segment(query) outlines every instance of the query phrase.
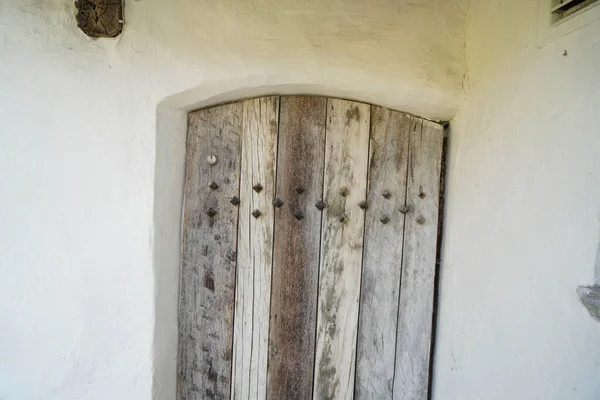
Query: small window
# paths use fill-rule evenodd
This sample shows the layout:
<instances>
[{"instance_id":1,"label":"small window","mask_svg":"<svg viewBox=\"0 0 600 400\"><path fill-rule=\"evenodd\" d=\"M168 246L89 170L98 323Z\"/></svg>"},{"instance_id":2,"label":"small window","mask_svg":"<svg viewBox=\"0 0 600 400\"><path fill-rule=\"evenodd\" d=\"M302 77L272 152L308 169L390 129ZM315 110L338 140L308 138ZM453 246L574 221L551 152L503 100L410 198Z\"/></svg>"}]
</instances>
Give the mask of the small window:
<instances>
[{"instance_id":1,"label":"small window","mask_svg":"<svg viewBox=\"0 0 600 400\"><path fill-rule=\"evenodd\" d=\"M538 46L542 47L552 42L561 37L600 20L600 0L538 0Z\"/></svg>"},{"instance_id":2,"label":"small window","mask_svg":"<svg viewBox=\"0 0 600 400\"><path fill-rule=\"evenodd\" d=\"M600 0L551 0L552 2L551 15L552 13L552 24L559 22L570 16L575 14L595 4L599 4Z\"/></svg>"}]
</instances>

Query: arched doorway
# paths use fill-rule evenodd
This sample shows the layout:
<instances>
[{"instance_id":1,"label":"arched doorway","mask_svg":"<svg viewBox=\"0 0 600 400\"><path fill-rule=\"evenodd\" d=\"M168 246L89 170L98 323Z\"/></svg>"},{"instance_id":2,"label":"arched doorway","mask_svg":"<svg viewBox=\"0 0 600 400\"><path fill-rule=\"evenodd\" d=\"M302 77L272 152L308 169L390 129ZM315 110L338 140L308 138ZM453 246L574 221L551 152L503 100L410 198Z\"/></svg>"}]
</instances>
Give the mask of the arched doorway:
<instances>
[{"instance_id":1,"label":"arched doorway","mask_svg":"<svg viewBox=\"0 0 600 400\"><path fill-rule=\"evenodd\" d=\"M426 399L428 390L443 131L439 124L395 111L352 101L312 96L274 96L241 101L192 112L189 116L186 169L179 321L178 399Z\"/></svg>"}]
</instances>

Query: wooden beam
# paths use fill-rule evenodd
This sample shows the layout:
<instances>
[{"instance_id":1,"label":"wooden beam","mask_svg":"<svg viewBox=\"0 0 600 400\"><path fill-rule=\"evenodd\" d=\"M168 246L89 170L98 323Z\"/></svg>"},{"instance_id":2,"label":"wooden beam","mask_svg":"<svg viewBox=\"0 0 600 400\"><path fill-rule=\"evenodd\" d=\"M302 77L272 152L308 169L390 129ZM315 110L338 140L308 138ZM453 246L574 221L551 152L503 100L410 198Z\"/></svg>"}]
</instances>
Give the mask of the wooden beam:
<instances>
[{"instance_id":1,"label":"wooden beam","mask_svg":"<svg viewBox=\"0 0 600 400\"><path fill-rule=\"evenodd\" d=\"M353 399L355 362L364 226L364 212L358 204L366 198L370 112L370 105L328 98L324 199L327 204L323 216L320 265L315 378L313 399Z\"/></svg>"},{"instance_id":2,"label":"wooden beam","mask_svg":"<svg viewBox=\"0 0 600 400\"><path fill-rule=\"evenodd\" d=\"M268 400L288 399L311 399L313 378L317 293L321 219L321 211L314 206L321 198L323 191L323 172L325 137L326 99L318 97L281 97L278 164L277 169L277 188L276 195L283 203L275 212L275 230L270 329L270 348L268 366Z\"/></svg>"},{"instance_id":3,"label":"wooden beam","mask_svg":"<svg viewBox=\"0 0 600 400\"><path fill-rule=\"evenodd\" d=\"M360 304L359 330L357 345L357 366L355 386L355 399L392 399L395 359L398 306L402 268L402 246L404 230L407 168L408 162L409 133L414 119L408 115L372 105L371 112L371 127L368 208L366 213L362 284ZM390 219L384 224L386 218Z\"/></svg>"},{"instance_id":4,"label":"wooden beam","mask_svg":"<svg viewBox=\"0 0 600 400\"><path fill-rule=\"evenodd\" d=\"M279 97L265 97L245 101L243 109L243 123L238 238L235 321L234 328L232 387L232 399L241 400L262 399L266 398L269 323L274 222L274 208L272 201L275 195L279 102ZM259 191L252 187L263 187Z\"/></svg>"},{"instance_id":5,"label":"wooden beam","mask_svg":"<svg viewBox=\"0 0 600 400\"><path fill-rule=\"evenodd\" d=\"M187 158L183 226L183 237L180 291L178 380L178 399L184 400L217 399L228 399L230 395L235 280L238 207L230 203L231 197L239 195L240 151L243 114L243 103L239 102L190 113L187 146Z\"/></svg>"},{"instance_id":6,"label":"wooden beam","mask_svg":"<svg viewBox=\"0 0 600 400\"><path fill-rule=\"evenodd\" d=\"M435 274L436 270L436 250L438 231L439 191L443 133L443 126L426 120L416 119L410 133L410 139L407 190L407 203L413 210L406 215L402 273L398 321L394 389L394 400L426 399L428 395L429 374Z\"/></svg>"}]
</instances>

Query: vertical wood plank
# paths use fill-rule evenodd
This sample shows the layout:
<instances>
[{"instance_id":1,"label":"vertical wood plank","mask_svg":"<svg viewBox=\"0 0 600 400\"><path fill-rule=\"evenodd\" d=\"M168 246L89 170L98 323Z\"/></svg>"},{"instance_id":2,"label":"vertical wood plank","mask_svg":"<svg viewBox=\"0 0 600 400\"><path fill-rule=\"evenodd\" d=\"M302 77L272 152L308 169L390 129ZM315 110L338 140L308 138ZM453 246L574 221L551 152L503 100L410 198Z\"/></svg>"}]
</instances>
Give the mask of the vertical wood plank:
<instances>
[{"instance_id":1,"label":"vertical wood plank","mask_svg":"<svg viewBox=\"0 0 600 400\"><path fill-rule=\"evenodd\" d=\"M277 196L285 203L275 211L275 229L270 328L270 348L268 364L268 400L288 399L311 399L313 376L320 235L322 213L314 205L321 198L323 190L323 172L325 137L326 99L317 97L281 97L277 177Z\"/></svg>"},{"instance_id":2,"label":"vertical wood plank","mask_svg":"<svg viewBox=\"0 0 600 400\"><path fill-rule=\"evenodd\" d=\"M271 281L274 217L272 201L275 194L279 100L276 96L244 101L240 189L240 197L238 231L238 247L233 355L232 390L231 398L236 400L265 399L266 389ZM259 191L252 189L256 184L263 187Z\"/></svg>"},{"instance_id":3,"label":"vertical wood plank","mask_svg":"<svg viewBox=\"0 0 600 400\"><path fill-rule=\"evenodd\" d=\"M213 399L226 399L230 398L232 348L238 208L229 202L230 197L239 195L240 149L243 103L233 103L222 106L190 113L189 122L183 228L182 260L180 290L178 384L178 398L182 400ZM217 156L217 163L211 166L207 159L211 155ZM211 181L219 186L211 189Z\"/></svg>"},{"instance_id":4,"label":"vertical wood plank","mask_svg":"<svg viewBox=\"0 0 600 400\"><path fill-rule=\"evenodd\" d=\"M393 398L397 400L426 399L428 395L429 372L436 255L436 247L438 228L439 186L443 137L443 130L442 126L426 120L416 119L410 133L407 193L407 203L413 208L406 218L400 298L399 307L396 361Z\"/></svg>"},{"instance_id":5,"label":"vertical wood plank","mask_svg":"<svg viewBox=\"0 0 600 400\"><path fill-rule=\"evenodd\" d=\"M408 154L408 141L412 118L408 115L372 105L369 174L368 207L366 214L361 297L360 302L359 330L357 342L357 367L355 385L355 399L392 399L392 390L394 376L398 306L402 261L402 245L404 229L404 215L401 211L405 203ZM384 222L387 215L389 222Z\"/></svg>"},{"instance_id":6,"label":"vertical wood plank","mask_svg":"<svg viewBox=\"0 0 600 400\"><path fill-rule=\"evenodd\" d=\"M327 110L327 125L324 198L327 205L323 215L318 308L314 399L353 399L355 360L364 226L364 212L358 205L366 197L370 109L369 105L329 98Z\"/></svg>"}]
</instances>

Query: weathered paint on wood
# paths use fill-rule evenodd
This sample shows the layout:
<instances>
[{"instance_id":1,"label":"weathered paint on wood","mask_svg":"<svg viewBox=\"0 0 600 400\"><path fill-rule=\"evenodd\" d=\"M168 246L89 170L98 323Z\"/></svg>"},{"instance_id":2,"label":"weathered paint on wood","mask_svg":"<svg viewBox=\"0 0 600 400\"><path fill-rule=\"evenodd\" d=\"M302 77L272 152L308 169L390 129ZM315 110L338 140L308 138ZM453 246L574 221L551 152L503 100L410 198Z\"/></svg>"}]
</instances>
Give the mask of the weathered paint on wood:
<instances>
[{"instance_id":1,"label":"weathered paint on wood","mask_svg":"<svg viewBox=\"0 0 600 400\"><path fill-rule=\"evenodd\" d=\"M370 107L364 104L328 98L324 197L327 205L323 216L318 308L314 395L314 399L353 399L355 359L362 258L362 250L365 216L358 204L365 199L367 182Z\"/></svg>"},{"instance_id":2,"label":"weathered paint on wood","mask_svg":"<svg viewBox=\"0 0 600 400\"><path fill-rule=\"evenodd\" d=\"M368 207L366 214L362 281L357 352L355 388L355 399L392 399L395 360L398 307L402 261L402 247L405 215L401 211L405 204L409 133L413 120L409 115L374 106L371 109L371 129L369 174ZM390 222L383 223L387 215Z\"/></svg>"},{"instance_id":3,"label":"weathered paint on wood","mask_svg":"<svg viewBox=\"0 0 600 400\"><path fill-rule=\"evenodd\" d=\"M394 400L427 399L428 391L434 288L436 265L436 248L438 229L439 186L443 137L443 130L441 126L429 121L418 119L414 122L410 135L407 192L407 203L413 208L406 218L398 325L394 387Z\"/></svg>"},{"instance_id":4,"label":"weathered paint on wood","mask_svg":"<svg viewBox=\"0 0 600 400\"><path fill-rule=\"evenodd\" d=\"M270 348L268 364L268 400L291 399L311 399L313 378L317 292L319 260L321 213L314 205L321 198L323 190L323 174L325 139L326 98L317 97L281 97L276 196L283 201L283 205L275 210L275 230L270 329Z\"/></svg>"},{"instance_id":5,"label":"weathered paint on wood","mask_svg":"<svg viewBox=\"0 0 600 400\"><path fill-rule=\"evenodd\" d=\"M232 391L231 398L236 400L265 399L266 395L270 301L273 241L274 215L272 201L275 195L279 99L274 96L244 101L239 211L236 292L233 354ZM263 187L258 191L252 188L257 184Z\"/></svg>"},{"instance_id":6,"label":"weathered paint on wood","mask_svg":"<svg viewBox=\"0 0 600 400\"><path fill-rule=\"evenodd\" d=\"M215 399L230 399L230 383L234 303L238 208L229 202L230 197L239 195L240 153L243 103L239 102L190 113L189 121L183 229L182 262L180 288L178 386L178 398L182 400ZM206 159L213 154L219 161L212 166Z\"/></svg>"}]
</instances>

